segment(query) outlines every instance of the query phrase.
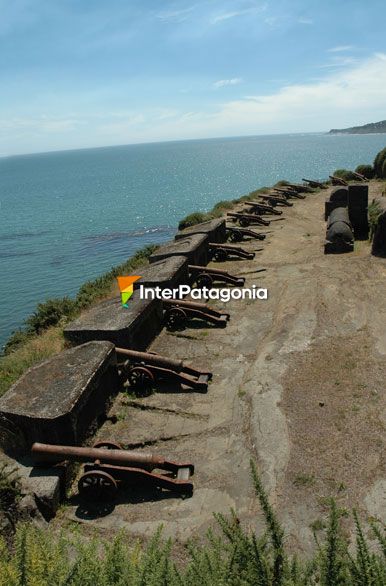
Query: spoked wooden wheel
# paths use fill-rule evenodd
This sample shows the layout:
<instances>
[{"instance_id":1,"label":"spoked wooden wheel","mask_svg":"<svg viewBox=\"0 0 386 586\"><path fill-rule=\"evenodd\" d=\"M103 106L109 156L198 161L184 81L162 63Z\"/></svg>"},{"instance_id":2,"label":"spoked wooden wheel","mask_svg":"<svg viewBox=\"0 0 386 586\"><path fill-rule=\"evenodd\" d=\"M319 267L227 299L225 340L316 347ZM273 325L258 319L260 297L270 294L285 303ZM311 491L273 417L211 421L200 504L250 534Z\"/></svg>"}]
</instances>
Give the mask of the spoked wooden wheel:
<instances>
[{"instance_id":1,"label":"spoked wooden wheel","mask_svg":"<svg viewBox=\"0 0 386 586\"><path fill-rule=\"evenodd\" d=\"M113 498L117 490L117 484L114 478L109 474L101 470L96 470L84 473L79 480L78 485L79 494L82 498L99 501L109 500Z\"/></svg>"},{"instance_id":2,"label":"spoked wooden wheel","mask_svg":"<svg viewBox=\"0 0 386 586\"><path fill-rule=\"evenodd\" d=\"M219 262L222 262L226 260L227 258L227 252L224 250L219 249L214 252L214 259Z\"/></svg>"},{"instance_id":3,"label":"spoked wooden wheel","mask_svg":"<svg viewBox=\"0 0 386 586\"><path fill-rule=\"evenodd\" d=\"M144 367L140 366L136 366L131 369L128 375L128 379L131 386L135 388L142 388L140 387L146 388L150 387L154 381L154 377L151 371Z\"/></svg>"},{"instance_id":4,"label":"spoked wooden wheel","mask_svg":"<svg viewBox=\"0 0 386 586\"><path fill-rule=\"evenodd\" d=\"M123 449L121 445L118 443L110 441L98 441L100 442L96 442L93 446L93 448L108 449Z\"/></svg>"},{"instance_id":5,"label":"spoked wooden wheel","mask_svg":"<svg viewBox=\"0 0 386 586\"><path fill-rule=\"evenodd\" d=\"M182 309L178 307L173 307L167 311L165 318L168 329L178 329L183 327L187 317L186 312Z\"/></svg>"},{"instance_id":6,"label":"spoked wooden wheel","mask_svg":"<svg viewBox=\"0 0 386 586\"><path fill-rule=\"evenodd\" d=\"M237 231L230 233L230 240L233 242L241 242L243 238L243 236L241 232Z\"/></svg>"},{"instance_id":7,"label":"spoked wooden wheel","mask_svg":"<svg viewBox=\"0 0 386 586\"><path fill-rule=\"evenodd\" d=\"M240 218L239 223L241 227L248 227L249 225L249 220L245 218Z\"/></svg>"},{"instance_id":8,"label":"spoked wooden wheel","mask_svg":"<svg viewBox=\"0 0 386 586\"><path fill-rule=\"evenodd\" d=\"M199 288L204 287L204 286L209 288L212 287L213 283L213 279L212 279L211 275L210 275L206 273L201 273L197 278L197 284Z\"/></svg>"}]
</instances>

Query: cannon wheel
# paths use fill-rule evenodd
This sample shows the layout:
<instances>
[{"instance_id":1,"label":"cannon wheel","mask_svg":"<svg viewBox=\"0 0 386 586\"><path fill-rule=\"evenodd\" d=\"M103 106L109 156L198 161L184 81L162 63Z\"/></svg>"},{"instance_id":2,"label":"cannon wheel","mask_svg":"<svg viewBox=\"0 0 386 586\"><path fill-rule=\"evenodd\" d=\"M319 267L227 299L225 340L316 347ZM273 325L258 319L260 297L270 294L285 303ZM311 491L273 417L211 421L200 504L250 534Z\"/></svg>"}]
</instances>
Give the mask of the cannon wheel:
<instances>
[{"instance_id":1,"label":"cannon wheel","mask_svg":"<svg viewBox=\"0 0 386 586\"><path fill-rule=\"evenodd\" d=\"M123 449L121 445L118 443L110 441L98 441L100 442L96 442L93 446L93 448L108 449Z\"/></svg>"},{"instance_id":2,"label":"cannon wheel","mask_svg":"<svg viewBox=\"0 0 386 586\"><path fill-rule=\"evenodd\" d=\"M237 231L230 233L230 240L233 242L240 242L243 240L243 236L241 232Z\"/></svg>"},{"instance_id":3,"label":"cannon wheel","mask_svg":"<svg viewBox=\"0 0 386 586\"><path fill-rule=\"evenodd\" d=\"M130 385L135 388L139 388L148 389L154 382L154 376L152 372L148 369L142 366L136 366L131 368L128 374L128 378Z\"/></svg>"},{"instance_id":4,"label":"cannon wheel","mask_svg":"<svg viewBox=\"0 0 386 586\"><path fill-rule=\"evenodd\" d=\"M249 225L249 220L245 218L240 218L239 221L240 226L243 227L248 227Z\"/></svg>"},{"instance_id":5,"label":"cannon wheel","mask_svg":"<svg viewBox=\"0 0 386 586\"><path fill-rule=\"evenodd\" d=\"M211 276L207 273L202 273L198 275L197 279L197 283L198 287L203 287L205 286L209 288L213 286L213 280Z\"/></svg>"},{"instance_id":6,"label":"cannon wheel","mask_svg":"<svg viewBox=\"0 0 386 586\"><path fill-rule=\"evenodd\" d=\"M222 262L226 260L228 255L226 251L221 249L217 249L219 250L215 250L214 255L213 255L215 260L219 262Z\"/></svg>"},{"instance_id":7,"label":"cannon wheel","mask_svg":"<svg viewBox=\"0 0 386 586\"><path fill-rule=\"evenodd\" d=\"M83 474L79 480L78 485L79 495L84 498L91 499L96 501L109 500L114 497L118 487L114 478L109 474L101 470L92 470Z\"/></svg>"},{"instance_id":8,"label":"cannon wheel","mask_svg":"<svg viewBox=\"0 0 386 586\"><path fill-rule=\"evenodd\" d=\"M179 307L173 307L166 312L165 320L168 328L171 329L177 329L183 326L186 320L187 316L185 311Z\"/></svg>"}]
</instances>

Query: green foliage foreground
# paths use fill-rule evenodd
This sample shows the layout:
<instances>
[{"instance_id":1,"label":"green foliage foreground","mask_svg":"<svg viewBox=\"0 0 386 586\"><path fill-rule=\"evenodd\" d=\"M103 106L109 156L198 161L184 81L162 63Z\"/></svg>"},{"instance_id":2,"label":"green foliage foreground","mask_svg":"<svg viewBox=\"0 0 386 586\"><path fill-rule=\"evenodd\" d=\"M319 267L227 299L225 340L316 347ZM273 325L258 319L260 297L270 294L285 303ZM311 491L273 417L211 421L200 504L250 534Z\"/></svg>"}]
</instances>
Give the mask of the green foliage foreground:
<instances>
[{"instance_id":1,"label":"green foliage foreground","mask_svg":"<svg viewBox=\"0 0 386 586\"><path fill-rule=\"evenodd\" d=\"M187 546L187 561L177 565L173 559L173 545L171 541L162 542L160 529L146 547L128 545L122 533L112 541L103 543L95 538L91 541L75 537L55 536L49 531L44 531L22 524L17 531L11 552L3 542L0 547L0 586L217 586L280 586L303 586L309 585L334 586L343 585L384 586L386 582L386 539L377 525L372 524L372 530L379 547L376 552L370 549L355 512L356 544L349 551L347 541L342 535L340 524L341 513L333 502L324 541L317 544L317 551L313 558L307 561L298 560L296 556L287 554L283 531L269 503L253 464L252 473L255 489L266 521L266 531L259 537L242 529L234 512L227 518L222 515L216 515L218 530L207 534L207 541L203 546L193 542Z\"/></svg>"}]
</instances>

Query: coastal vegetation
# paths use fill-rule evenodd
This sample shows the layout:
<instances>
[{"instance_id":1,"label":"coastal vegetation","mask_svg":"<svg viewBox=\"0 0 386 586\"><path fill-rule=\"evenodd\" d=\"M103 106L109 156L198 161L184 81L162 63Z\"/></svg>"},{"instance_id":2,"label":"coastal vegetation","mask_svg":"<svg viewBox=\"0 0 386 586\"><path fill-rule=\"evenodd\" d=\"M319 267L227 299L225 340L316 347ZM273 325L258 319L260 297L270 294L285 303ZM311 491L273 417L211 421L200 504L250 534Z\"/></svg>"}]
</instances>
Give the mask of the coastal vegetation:
<instances>
[{"instance_id":1,"label":"coastal vegetation","mask_svg":"<svg viewBox=\"0 0 386 586\"><path fill-rule=\"evenodd\" d=\"M289 552L284 531L266 495L254 464L251 464L253 482L265 523L265 531L258 537L255 531L242 528L235 511L231 511L229 517L216 513L217 529L208 531L205 543L189 542L181 553L181 545L162 538L162 527L155 533L147 545L129 542L124 532L109 541L96 538L86 538L80 531L55 535L52 530L44 530L22 523L18 527L10 548L2 539L0 543L0 586L115 586L256 586L305 586L309 585L332 586L383 586L386 582L386 540L379 525L370 521L370 529L365 534L356 511L352 511L356 531L355 544L350 545L342 527L342 519L349 514L331 501L329 518L313 526L317 552L310 559L304 560ZM177 557L175 546L180 550Z\"/></svg>"},{"instance_id":2,"label":"coastal vegetation","mask_svg":"<svg viewBox=\"0 0 386 586\"><path fill-rule=\"evenodd\" d=\"M260 194L268 193L269 188L263 187L248 193L248 194L232 200L223 200L215 204L215 206L208 212L194 212L186 216L179 222L178 229L182 230L200 223L221 217L225 212L233 207L233 206L258 196ZM275 185L284 185L286 181L280 181Z\"/></svg>"},{"instance_id":3,"label":"coastal vegetation","mask_svg":"<svg viewBox=\"0 0 386 586\"><path fill-rule=\"evenodd\" d=\"M26 319L25 327L13 333L4 348L4 354L0 359L0 395L4 393L28 368L40 361L60 352L64 348L63 328L69 321L96 302L111 295L115 282L116 276L129 273L148 263L148 258L157 247L152 245L142 248L126 261L100 276L83 284L73 300L67 297L50 299L38 304L33 314Z\"/></svg>"},{"instance_id":4,"label":"coastal vegetation","mask_svg":"<svg viewBox=\"0 0 386 586\"><path fill-rule=\"evenodd\" d=\"M373 165L367 164L361 164L356 167L355 172L360 174L369 179L386 179L386 147L376 154ZM346 169L338 169L334 171L333 175L341 178L347 181L353 181L358 180L354 173L350 170Z\"/></svg>"}]
</instances>

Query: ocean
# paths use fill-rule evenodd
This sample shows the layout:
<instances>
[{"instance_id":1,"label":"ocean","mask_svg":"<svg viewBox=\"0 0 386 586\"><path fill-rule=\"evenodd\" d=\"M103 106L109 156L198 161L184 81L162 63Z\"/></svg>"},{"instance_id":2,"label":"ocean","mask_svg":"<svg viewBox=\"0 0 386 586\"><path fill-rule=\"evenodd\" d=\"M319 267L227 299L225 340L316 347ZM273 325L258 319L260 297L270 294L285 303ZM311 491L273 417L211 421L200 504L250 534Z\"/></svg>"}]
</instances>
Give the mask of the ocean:
<instances>
[{"instance_id":1,"label":"ocean","mask_svg":"<svg viewBox=\"0 0 386 586\"><path fill-rule=\"evenodd\" d=\"M360 163L371 163L376 153L386 145L386 135L352 135L296 134L185 141L111 147L0 158L0 345L4 344L11 332L22 325L25 318L34 311L36 304L48 298L74 295L82 283L97 276L123 261L144 245L163 242L173 237L179 219L193 211L207 211L219 200L236 198L264 185L270 185L281 179L299 181L304 177L324 180L334 170L341 167L353 168Z\"/></svg>"}]
</instances>

